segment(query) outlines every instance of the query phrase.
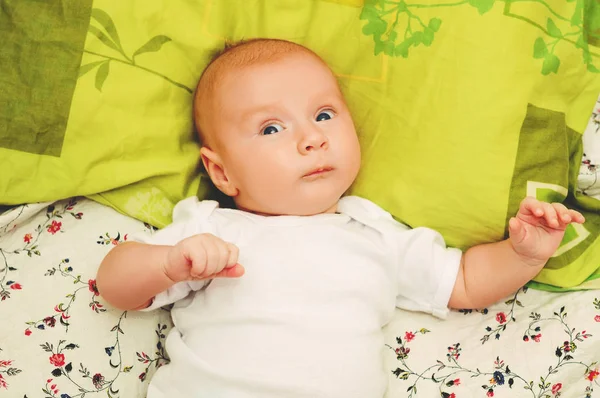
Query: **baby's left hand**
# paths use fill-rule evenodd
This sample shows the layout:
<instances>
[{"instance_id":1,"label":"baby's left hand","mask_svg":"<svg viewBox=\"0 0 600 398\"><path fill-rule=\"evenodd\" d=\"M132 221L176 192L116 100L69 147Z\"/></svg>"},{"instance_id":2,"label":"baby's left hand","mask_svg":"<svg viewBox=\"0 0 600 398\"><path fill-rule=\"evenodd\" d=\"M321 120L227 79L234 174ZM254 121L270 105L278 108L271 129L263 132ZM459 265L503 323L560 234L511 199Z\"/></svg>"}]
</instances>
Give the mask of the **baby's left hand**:
<instances>
[{"instance_id":1,"label":"baby's left hand","mask_svg":"<svg viewBox=\"0 0 600 398\"><path fill-rule=\"evenodd\" d=\"M573 222L582 224L585 220L582 214L577 211L568 209L560 203L548 203L542 202L532 197L526 197L521 203L517 215L509 220L509 231L510 241L516 253L533 265L544 263L554 254L563 238L567 226Z\"/></svg>"}]
</instances>

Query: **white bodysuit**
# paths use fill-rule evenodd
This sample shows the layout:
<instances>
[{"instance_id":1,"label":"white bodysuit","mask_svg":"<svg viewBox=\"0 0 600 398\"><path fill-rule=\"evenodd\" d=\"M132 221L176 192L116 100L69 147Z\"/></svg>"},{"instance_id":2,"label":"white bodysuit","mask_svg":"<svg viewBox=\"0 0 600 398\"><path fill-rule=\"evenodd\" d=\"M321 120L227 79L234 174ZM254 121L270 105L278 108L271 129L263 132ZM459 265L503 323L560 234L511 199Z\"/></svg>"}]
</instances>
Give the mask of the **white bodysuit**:
<instances>
[{"instance_id":1,"label":"white bodysuit","mask_svg":"<svg viewBox=\"0 0 600 398\"><path fill-rule=\"evenodd\" d=\"M158 369L149 386L148 397L189 398L382 398L387 386L387 373L383 368L383 326L388 323L396 306L410 310L428 312L444 318L460 264L461 251L446 247L440 233L424 228L411 229L397 222L386 212L368 200L355 197L347 197L340 200L337 213L304 217L294 216L261 216L237 210L219 208L216 202L188 198L177 205L174 212L174 223L151 236L136 239L145 243L171 245L191 235L207 232L239 246L239 262L247 271L241 278L178 283L156 296L149 310L175 302L171 313L174 325L166 340L166 348L172 362Z\"/></svg>"}]
</instances>

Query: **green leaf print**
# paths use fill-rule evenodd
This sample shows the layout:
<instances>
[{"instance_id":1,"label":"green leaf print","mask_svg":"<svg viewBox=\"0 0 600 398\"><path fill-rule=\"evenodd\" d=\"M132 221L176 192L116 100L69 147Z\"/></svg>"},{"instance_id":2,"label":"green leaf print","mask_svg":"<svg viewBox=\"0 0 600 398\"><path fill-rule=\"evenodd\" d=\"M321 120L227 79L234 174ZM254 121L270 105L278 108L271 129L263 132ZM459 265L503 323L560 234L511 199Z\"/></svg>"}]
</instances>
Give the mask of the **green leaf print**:
<instances>
[{"instance_id":1,"label":"green leaf print","mask_svg":"<svg viewBox=\"0 0 600 398\"><path fill-rule=\"evenodd\" d=\"M492 9L494 4L494 0L469 0L469 4L476 8L477 8L478 11L480 15L482 15L486 13Z\"/></svg>"},{"instance_id":2,"label":"green leaf print","mask_svg":"<svg viewBox=\"0 0 600 398\"><path fill-rule=\"evenodd\" d=\"M547 54L544 60L542 69L542 73L543 75L547 75L550 73L556 73L558 70L560 64L560 60L556 55L552 54Z\"/></svg>"},{"instance_id":3,"label":"green leaf print","mask_svg":"<svg viewBox=\"0 0 600 398\"><path fill-rule=\"evenodd\" d=\"M551 18L548 18L547 23L547 28L549 35L556 38L560 38L563 36L561 31L554 22Z\"/></svg>"},{"instance_id":4,"label":"green leaf print","mask_svg":"<svg viewBox=\"0 0 600 398\"><path fill-rule=\"evenodd\" d=\"M535 41L534 46L534 50L533 57L537 59L541 59L545 57L548 53L548 49L546 44L543 38L540 37Z\"/></svg>"},{"instance_id":5,"label":"green leaf print","mask_svg":"<svg viewBox=\"0 0 600 398\"><path fill-rule=\"evenodd\" d=\"M151 52L155 52L159 51L164 44L172 40L172 39L167 36L163 35L157 35L151 39L134 53L131 60L135 61L135 57L141 54Z\"/></svg>"},{"instance_id":6,"label":"green leaf print","mask_svg":"<svg viewBox=\"0 0 600 398\"><path fill-rule=\"evenodd\" d=\"M120 39L114 23L111 17L104 11L97 8L92 9L91 17L95 19L103 27L114 42L118 48L122 48L120 43Z\"/></svg>"},{"instance_id":7,"label":"green leaf print","mask_svg":"<svg viewBox=\"0 0 600 398\"><path fill-rule=\"evenodd\" d=\"M582 51L583 62L589 71L599 73L599 68L592 63L600 54L591 50L589 45L600 41L600 3L595 1L577 0L568 0L567 3L574 3L565 16L553 8L554 4L546 0L518 0L519 3L540 3L552 18L547 18L545 26L523 15L511 12L511 5L515 0L459 0L447 3L426 3L407 0L366 0L359 17L367 22L361 31L368 36L372 36L375 56L382 53L389 56L408 58L411 49L421 45L428 47L434 44L437 32L442 28L442 19L433 16L426 24L421 14L423 9L429 9L467 6L476 8L480 15L486 14L492 10L496 2L504 3L504 16L525 22L553 39L548 41L548 37L538 37L533 44L533 58L543 60L541 70L543 75L558 72L561 63L555 52L556 46L573 45Z\"/></svg>"},{"instance_id":8,"label":"green leaf print","mask_svg":"<svg viewBox=\"0 0 600 398\"><path fill-rule=\"evenodd\" d=\"M100 41L110 48L118 52L121 52L121 50L106 34L96 27L92 25L90 25L88 29L90 33L97 37Z\"/></svg>"},{"instance_id":9,"label":"green leaf print","mask_svg":"<svg viewBox=\"0 0 600 398\"><path fill-rule=\"evenodd\" d=\"M107 47L119 53L121 57L102 54L101 52L93 51L87 48L83 52L103 59L80 66L79 77L83 76L88 72L98 66L95 81L95 86L100 92L110 72L109 62L114 60L118 64L128 65L142 71L152 74L165 80L171 84L184 90L191 94L193 89L145 66L135 63L135 57L144 53L160 51L165 43L172 41L170 37L163 35L157 35L148 40L145 44L135 51L131 57L128 56L121 44L117 28L114 22L108 13L100 9L94 8L91 14L92 20L99 24L100 28L91 24L88 29L88 32L96 37L102 43Z\"/></svg>"},{"instance_id":10,"label":"green leaf print","mask_svg":"<svg viewBox=\"0 0 600 398\"><path fill-rule=\"evenodd\" d=\"M83 64L80 68L78 77L80 77L84 75L91 70L96 67L105 62L107 61L97 61L84 65Z\"/></svg>"},{"instance_id":11,"label":"green leaf print","mask_svg":"<svg viewBox=\"0 0 600 398\"><path fill-rule=\"evenodd\" d=\"M437 18L433 18L429 21L428 26L429 28L435 32L437 32L440 28L442 23L441 19Z\"/></svg>"},{"instance_id":12,"label":"green leaf print","mask_svg":"<svg viewBox=\"0 0 600 398\"><path fill-rule=\"evenodd\" d=\"M102 88L105 81L108 76L109 72L109 66L110 60L108 60L103 62L103 63L98 69L96 76L95 83L95 87L100 91L102 91Z\"/></svg>"}]
</instances>

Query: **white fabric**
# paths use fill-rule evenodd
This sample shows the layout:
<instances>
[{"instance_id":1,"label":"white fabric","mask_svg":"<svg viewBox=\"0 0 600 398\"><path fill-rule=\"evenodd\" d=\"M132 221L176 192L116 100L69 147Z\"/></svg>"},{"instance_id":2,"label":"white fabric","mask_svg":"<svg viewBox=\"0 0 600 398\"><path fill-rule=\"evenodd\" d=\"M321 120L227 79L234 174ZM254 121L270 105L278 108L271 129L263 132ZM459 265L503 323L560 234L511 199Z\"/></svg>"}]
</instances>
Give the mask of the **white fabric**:
<instances>
[{"instance_id":1,"label":"white fabric","mask_svg":"<svg viewBox=\"0 0 600 398\"><path fill-rule=\"evenodd\" d=\"M403 308L429 312L439 317L446 316L449 297L456 278L461 256L460 250L446 248L440 235L431 230L421 228L412 230L394 221L389 214L367 200L355 197L341 199L338 210L342 214L327 214L308 217L265 217L230 209L219 209L215 202L198 202L196 198L188 198L176 206L172 225L141 241L157 244L171 244L196 233L209 232L237 245L241 251L239 261L247 271L240 279L215 279L206 286L203 282L179 283L157 296L148 310L176 301L172 311L174 326L165 343L172 363L159 369L150 384L147 398L168 397L307 397L382 398L387 384L387 375L383 368L383 340L382 327L390 321L396 305Z\"/></svg>"},{"instance_id":2,"label":"white fabric","mask_svg":"<svg viewBox=\"0 0 600 398\"><path fill-rule=\"evenodd\" d=\"M583 135L583 155L578 178L578 189L585 195L600 199L600 97L599 97L587 127Z\"/></svg>"},{"instance_id":3,"label":"white fabric","mask_svg":"<svg viewBox=\"0 0 600 398\"><path fill-rule=\"evenodd\" d=\"M584 150L587 158L594 165L600 165L600 96L596 103L587 127L582 137Z\"/></svg>"}]
</instances>

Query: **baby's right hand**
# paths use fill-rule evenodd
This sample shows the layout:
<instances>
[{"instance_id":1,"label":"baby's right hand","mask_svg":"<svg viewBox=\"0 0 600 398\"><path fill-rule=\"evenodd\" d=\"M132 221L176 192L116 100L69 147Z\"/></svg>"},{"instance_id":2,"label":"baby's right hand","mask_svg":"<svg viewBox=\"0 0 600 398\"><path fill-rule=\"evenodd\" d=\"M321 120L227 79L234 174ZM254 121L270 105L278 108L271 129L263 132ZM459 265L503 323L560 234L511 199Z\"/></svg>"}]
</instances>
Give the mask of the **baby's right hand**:
<instances>
[{"instance_id":1,"label":"baby's right hand","mask_svg":"<svg viewBox=\"0 0 600 398\"><path fill-rule=\"evenodd\" d=\"M241 277L244 273L244 269L241 265L237 264L239 251L236 246L221 239L211 234L200 234L192 236L181 241L168 250L167 257L163 269L165 273L172 281L177 282L188 280L195 280L210 279L220 277Z\"/></svg>"}]
</instances>

